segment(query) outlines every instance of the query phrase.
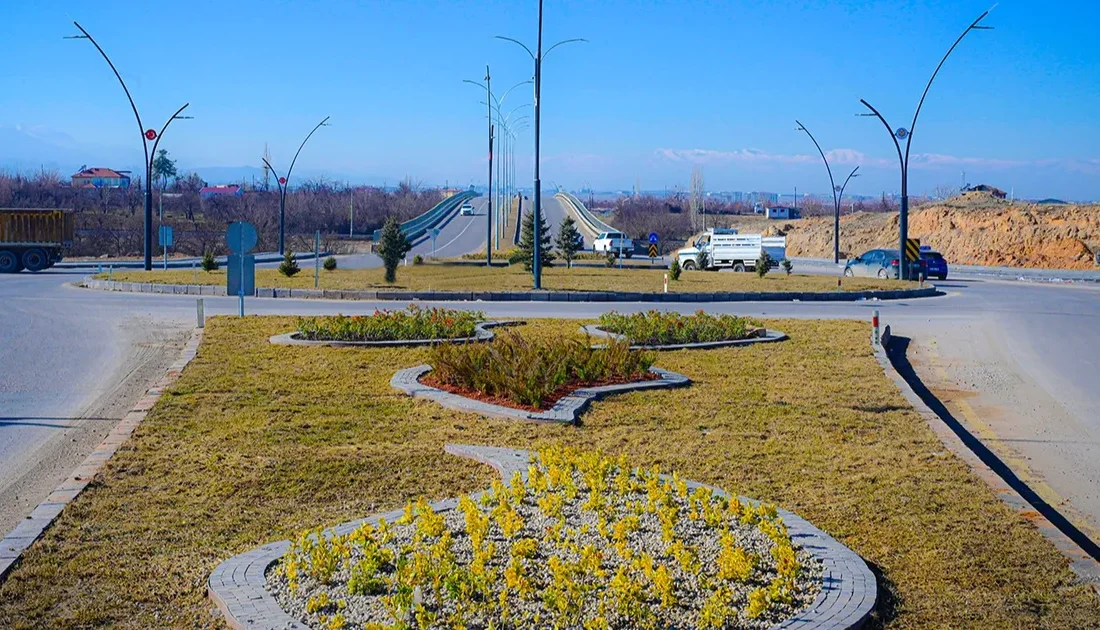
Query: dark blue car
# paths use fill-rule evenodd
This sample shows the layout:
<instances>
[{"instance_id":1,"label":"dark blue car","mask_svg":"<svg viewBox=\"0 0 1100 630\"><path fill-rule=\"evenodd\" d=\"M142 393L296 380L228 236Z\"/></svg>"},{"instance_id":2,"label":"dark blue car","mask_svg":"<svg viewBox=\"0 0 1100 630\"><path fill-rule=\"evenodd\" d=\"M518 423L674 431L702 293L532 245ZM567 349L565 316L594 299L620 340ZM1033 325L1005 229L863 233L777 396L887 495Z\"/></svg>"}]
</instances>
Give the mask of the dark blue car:
<instances>
[{"instance_id":1,"label":"dark blue car","mask_svg":"<svg viewBox=\"0 0 1100 630\"><path fill-rule=\"evenodd\" d=\"M927 277L945 280L948 275L948 265L941 253L932 250L926 246L922 246L920 251L921 257L927 268Z\"/></svg>"}]
</instances>

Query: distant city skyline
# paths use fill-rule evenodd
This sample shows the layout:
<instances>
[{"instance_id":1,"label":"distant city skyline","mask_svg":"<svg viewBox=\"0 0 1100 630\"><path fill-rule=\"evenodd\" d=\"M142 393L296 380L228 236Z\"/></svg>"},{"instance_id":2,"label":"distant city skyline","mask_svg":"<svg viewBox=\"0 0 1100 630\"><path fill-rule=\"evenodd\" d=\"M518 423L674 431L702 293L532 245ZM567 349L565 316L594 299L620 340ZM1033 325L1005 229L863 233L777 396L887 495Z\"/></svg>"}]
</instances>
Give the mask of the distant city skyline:
<instances>
[{"instance_id":1,"label":"distant city skyline","mask_svg":"<svg viewBox=\"0 0 1100 630\"><path fill-rule=\"evenodd\" d=\"M0 68L5 91L0 94L0 168L28 172L43 166L65 172L83 165L143 171L133 115L110 70L86 40L63 40L77 19L106 48L133 92L147 127L156 127L184 101L195 119L173 124L163 143L183 169L226 173L211 183L232 181L231 173L259 168L265 142L278 165L288 163L303 135L324 115L333 119L303 150L294 176L378 183L409 178L433 184L485 184L484 97L461 80L482 78L488 62L499 93L531 76L530 59L516 46L492 38L501 34L534 43L535 2L426 2L413 4L306 6L196 0L132 11L129 3L105 0L91 6L12 2L0 24L0 49L19 61ZM860 97L870 100L896 126L907 126L924 84L945 49L986 5L923 0L899 4L837 0L809 5L797 2L659 3L642 7L625 2L546 1L546 42L581 36L590 42L558 48L545 61L543 81L543 181L573 189L631 190L638 179L648 189L687 187L692 167L702 166L710 190L829 191L827 174L811 142L795 129L795 117L812 128L837 171L862 166L848 190L856 195L896 194L900 184L894 146L877 120L856 117ZM987 183L1028 198L1100 199L1100 127L1093 122L1100 107L1100 51L1091 45L1091 27L1100 16L1096 3L1057 3L1040 6L1020 4L1000 5L986 21L997 30L973 33L960 45L933 86L914 136L910 188L915 196L946 185ZM532 139L530 130L518 134L517 174L530 178ZM505 109L531 102L530 92L520 87L508 95ZM155 43L149 38L150 24L158 24Z\"/></svg>"}]
</instances>

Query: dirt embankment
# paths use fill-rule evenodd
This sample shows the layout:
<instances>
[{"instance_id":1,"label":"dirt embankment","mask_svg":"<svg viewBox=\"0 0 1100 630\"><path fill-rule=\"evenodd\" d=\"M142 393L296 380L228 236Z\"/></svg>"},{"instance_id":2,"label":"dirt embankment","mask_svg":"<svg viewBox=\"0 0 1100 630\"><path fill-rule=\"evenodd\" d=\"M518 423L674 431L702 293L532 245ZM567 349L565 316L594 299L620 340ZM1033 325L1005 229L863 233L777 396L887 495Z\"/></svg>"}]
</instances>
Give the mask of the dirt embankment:
<instances>
[{"instance_id":1,"label":"dirt embankment","mask_svg":"<svg viewBox=\"0 0 1100 630\"><path fill-rule=\"evenodd\" d=\"M998 266L1073 269L1096 269L1093 252L1100 251L1100 205L1034 205L965 195L954 199L920 207L910 213L909 235L943 253L950 263ZM833 240L831 218L816 217L801 220L767 222L756 217L737 224L744 230L761 230L768 226L786 233L788 255L794 257L831 257ZM857 213L841 217L841 254L856 255L869 249L886 247L897 248L898 218L896 213Z\"/></svg>"}]
</instances>

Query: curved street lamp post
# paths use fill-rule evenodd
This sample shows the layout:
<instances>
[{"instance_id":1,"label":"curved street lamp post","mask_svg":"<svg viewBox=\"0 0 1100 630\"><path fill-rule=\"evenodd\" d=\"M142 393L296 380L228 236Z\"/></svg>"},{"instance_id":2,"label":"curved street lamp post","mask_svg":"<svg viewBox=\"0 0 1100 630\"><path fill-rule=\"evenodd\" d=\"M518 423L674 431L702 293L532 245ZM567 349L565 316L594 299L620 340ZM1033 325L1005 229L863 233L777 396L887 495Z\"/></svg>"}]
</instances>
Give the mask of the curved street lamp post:
<instances>
[{"instance_id":1,"label":"curved street lamp post","mask_svg":"<svg viewBox=\"0 0 1100 630\"><path fill-rule=\"evenodd\" d=\"M153 163L160 140L173 120L191 119L191 116L180 115L190 104L186 103L181 107L165 122L159 133L153 129L145 129L134 101L124 81L113 63L102 48L86 30L74 21L74 25L80 30L81 35L68 36L63 39L86 39L90 41L108 64L121 85L131 106L141 133L145 158L144 163L146 172L144 186L143 255L144 259L144 268L147 272L152 269L152 179ZM150 151L150 141L154 142Z\"/></svg>"},{"instance_id":2,"label":"curved street lamp post","mask_svg":"<svg viewBox=\"0 0 1100 630\"><path fill-rule=\"evenodd\" d=\"M534 62L534 194L533 204L534 246L532 265L533 281L533 289L541 289L541 236L540 232L541 206L540 151L541 119L540 115L541 97L541 70L543 59L555 48L563 44L574 42L588 42L582 38L575 38L560 41L551 46L543 54L542 45L543 15L543 1L539 0L537 42L536 52L532 52L530 48L518 40L497 35L496 38L515 43L524 49Z\"/></svg>"},{"instance_id":3,"label":"curved street lamp post","mask_svg":"<svg viewBox=\"0 0 1100 630\"><path fill-rule=\"evenodd\" d=\"M974 30L992 30L993 27L978 25L996 6L996 4L972 22L955 41L941 60L929 80L919 101L909 128L900 127L895 130L875 108L864 99L859 100L871 113L856 114L860 116L875 116L881 121L889 133L897 151L901 170L901 196L899 216L899 249L901 256L899 275L900 279L909 279L909 269L905 261L905 250L908 237L908 170L911 142L917 119L930 88L938 73L950 55L967 34ZM905 142L906 146L903 153L899 142Z\"/></svg>"},{"instance_id":4,"label":"curved street lamp post","mask_svg":"<svg viewBox=\"0 0 1100 630\"><path fill-rule=\"evenodd\" d=\"M327 116L312 129L302 142L294 156L285 177L280 177L274 168L266 158L262 158L263 162L276 178L276 182L279 189L279 220L278 243L278 253L281 255L285 253L285 200L291 175L298 156L306 143L315 132L322 126L330 126L327 122L331 116Z\"/></svg>"},{"instance_id":5,"label":"curved street lamp post","mask_svg":"<svg viewBox=\"0 0 1100 630\"><path fill-rule=\"evenodd\" d=\"M796 120L798 126L797 130L805 132L814 143L826 166L830 181L831 188L834 199L834 264L839 264L839 229L840 207L845 189L848 183L853 177L857 177L858 165L853 169L840 187L836 186L831 172L831 168L825 154L819 144L809 130L800 122Z\"/></svg>"}]
</instances>

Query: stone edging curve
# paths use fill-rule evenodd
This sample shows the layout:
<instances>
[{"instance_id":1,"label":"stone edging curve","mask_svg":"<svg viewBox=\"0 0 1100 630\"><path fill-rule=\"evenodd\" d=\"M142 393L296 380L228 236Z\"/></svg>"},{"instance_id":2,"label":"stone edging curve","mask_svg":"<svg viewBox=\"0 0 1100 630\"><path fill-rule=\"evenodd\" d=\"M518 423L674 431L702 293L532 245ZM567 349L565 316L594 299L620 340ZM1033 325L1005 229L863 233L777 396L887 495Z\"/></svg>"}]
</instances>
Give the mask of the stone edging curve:
<instances>
[{"instance_id":1,"label":"stone edging curve","mask_svg":"<svg viewBox=\"0 0 1100 630\"><path fill-rule=\"evenodd\" d=\"M447 342L462 343L491 341L494 337L494 333L488 330L489 328L522 325L525 321L513 320L505 321L488 321L475 324L475 335L470 337L447 339L442 338L432 339L401 340L357 341L327 340L313 340L301 339L298 332L286 333L269 337L269 343L277 345L318 346L347 347L411 347L437 344Z\"/></svg>"},{"instance_id":2,"label":"stone edging curve","mask_svg":"<svg viewBox=\"0 0 1100 630\"><path fill-rule=\"evenodd\" d=\"M861 628L875 606L877 591L875 577L866 564L856 553L793 512L777 509L793 540L823 563L822 589L813 603L793 617L775 626L772 630L853 630ZM207 582L208 595L222 613L230 627L239 630L307 630L307 626L286 613L266 588L266 572L289 549L290 541L284 540L268 544L226 560L213 571ZM449 444L445 446L446 453L475 460L493 467L507 481L517 471L526 478L531 452L506 448ZM392 522L404 513L399 509L348 522L325 530L324 536L345 535L365 523L376 524L382 518ZM431 503L434 511L454 509L458 503L454 498ZM710 488L718 495L729 498L729 492L687 480L688 488ZM740 496L741 501L756 506L760 501Z\"/></svg>"},{"instance_id":3,"label":"stone edging curve","mask_svg":"<svg viewBox=\"0 0 1100 630\"><path fill-rule=\"evenodd\" d=\"M548 410L537 413L475 400L421 383L418 379L432 369L430 365L426 364L400 370L391 378L390 386L416 398L429 399L447 408L492 417L569 424L576 423L583 412L591 402L615 394L648 389L680 387L689 385L692 381L684 375L651 367L650 372L658 375L660 379L578 389L560 399Z\"/></svg>"},{"instance_id":4,"label":"stone edging curve","mask_svg":"<svg viewBox=\"0 0 1100 630\"><path fill-rule=\"evenodd\" d=\"M266 298L316 299L374 301L434 301L601 302L692 303L769 301L807 301L850 302L865 300L894 300L931 297L943 294L934 285L916 289L878 290L841 292L695 292L669 293L578 291L515 291L511 292L463 291L399 291L257 288L255 297ZM226 296L225 287L220 285L182 285L126 282L95 279L89 277L76 284L85 288L110 291L205 296Z\"/></svg>"},{"instance_id":5,"label":"stone edging curve","mask_svg":"<svg viewBox=\"0 0 1100 630\"><path fill-rule=\"evenodd\" d=\"M667 351L686 349L705 349L756 344L782 341L788 339L787 335L780 331L765 329L763 336L753 337L743 339L677 344L651 345L630 345L631 350L644 350ZM613 339L626 339L623 335L606 331L596 325L586 325L581 327L582 332L594 337Z\"/></svg>"}]
</instances>

